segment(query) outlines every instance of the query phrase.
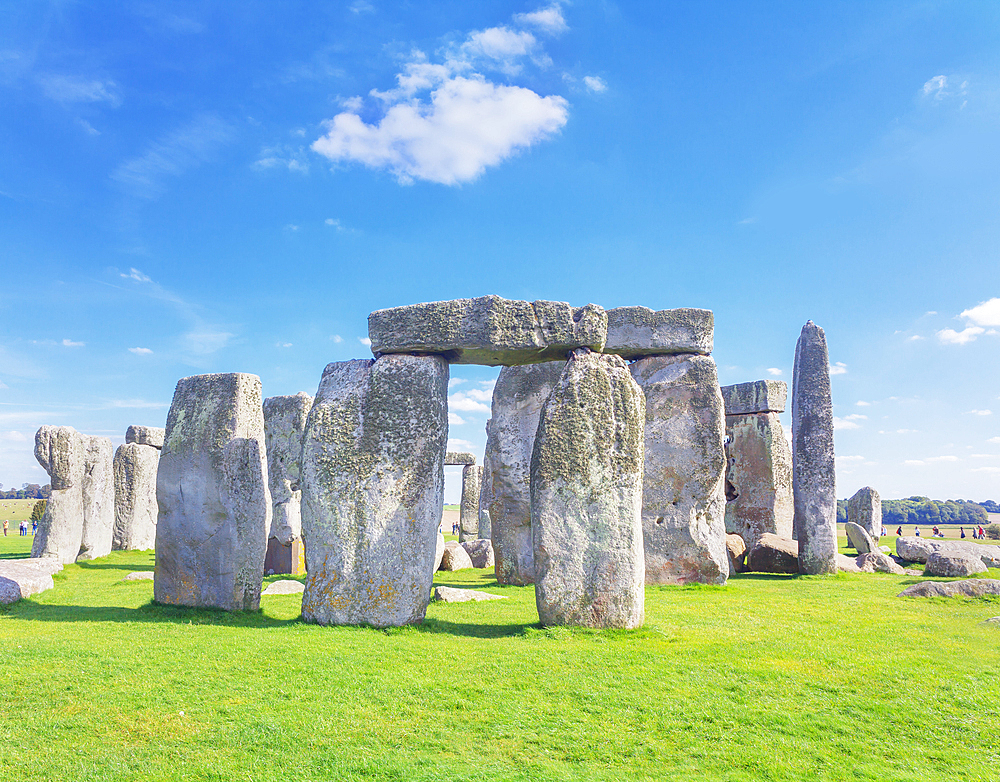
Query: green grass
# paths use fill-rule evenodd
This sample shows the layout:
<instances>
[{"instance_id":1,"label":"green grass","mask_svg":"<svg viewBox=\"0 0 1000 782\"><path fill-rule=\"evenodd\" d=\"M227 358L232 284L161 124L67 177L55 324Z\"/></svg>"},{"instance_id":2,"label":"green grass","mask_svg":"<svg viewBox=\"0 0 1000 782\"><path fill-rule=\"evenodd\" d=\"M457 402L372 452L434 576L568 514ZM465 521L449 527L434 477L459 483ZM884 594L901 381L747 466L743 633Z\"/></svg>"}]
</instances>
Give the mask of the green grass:
<instances>
[{"instance_id":1,"label":"green grass","mask_svg":"<svg viewBox=\"0 0 1000 782\"><path fill-rule=\"evenodd\" d=\"M737 576L725 587L649 587L646 592L647 625L636 632L538 628L532 588L497 587L489 571L440 572L435 582L494 591L510 599L476 604L432 604L422 626L388 631L312 626L299 622L299 596L264 597L259 613L234 614L153 606L151 582L121 582L128 571L152 568L151 553L119 552L100 560L64 568L51 591L1 610L0 778L7 780L618 780L623 779L710 780L993 780L1000 760L1000 629L979 623L1000 613L1000 600L903 600L895 595L917 579L876 574L827 577Z\"/></svg>"},{"instance_id":2,"label":"green grass","mask_svg":"<svg viewBox=\"0 0 1000 782\"><path fill-rule=\"evenodd\" d=\"M16 522L29 519L33 508L37 500L35 499L0 499L0 522L5 519Z\"/></svg>"}]
</instances>

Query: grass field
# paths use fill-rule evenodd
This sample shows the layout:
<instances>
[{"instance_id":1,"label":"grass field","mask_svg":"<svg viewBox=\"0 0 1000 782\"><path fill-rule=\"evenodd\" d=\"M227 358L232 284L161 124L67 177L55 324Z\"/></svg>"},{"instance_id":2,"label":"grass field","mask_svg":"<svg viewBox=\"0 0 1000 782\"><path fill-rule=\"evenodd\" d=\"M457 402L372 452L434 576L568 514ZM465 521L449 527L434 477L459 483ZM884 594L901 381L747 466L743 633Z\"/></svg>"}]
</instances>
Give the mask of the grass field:
<instances>
[{"instance_id":1,"label":"grass field","mask_svg":"<svg viewBox=\"0 0 1000 782\"><path fill-rule=\"evenodd\" d=\"M30 519L31 512L37 500L33 499L0 499L0 522L5 519L18 522L22 520Z\"/></svg>"},{"instance_id":2,"label":"grass field","mask_svg":"<svg viewBox=\"0 0 1000 782\"><path fill-rule=\"evenodd\" d=\"M64 568L54 589L0 611L0 778L7 780L639 780L995 780L1000 762L1000 628L979 624L1000 612L998 600L903 600L895 595L917 579L876 574L828 577L736 576L724 587L649 587L646 592L647 625L638 631L581 631L538 628L532 588L497 587L490 571L439 572L436 583L487 589L510 599L478 604L431 604L424 625L396 630L316 627L299 622L299 596L264 597L259 613L234 614L153 606L151 581L121 582L129 571L152 568L151 553L116 552L104 559ZM3 552L28 539L3 540Z\"/></svg>"}]
</instances>

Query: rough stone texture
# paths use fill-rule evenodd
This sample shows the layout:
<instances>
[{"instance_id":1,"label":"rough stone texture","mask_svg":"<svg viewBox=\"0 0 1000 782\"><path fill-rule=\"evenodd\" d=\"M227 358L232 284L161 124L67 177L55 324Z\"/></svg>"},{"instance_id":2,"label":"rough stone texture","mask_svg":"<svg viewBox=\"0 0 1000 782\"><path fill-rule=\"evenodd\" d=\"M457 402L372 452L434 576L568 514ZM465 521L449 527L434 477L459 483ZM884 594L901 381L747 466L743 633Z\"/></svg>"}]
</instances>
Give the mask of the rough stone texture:
<instances>
[{"instance_id":1,"label":"rough stone texture","mask_svg":"<svg viewBox=\"0 0 1000 782\"><path fill-rule=\"evenodd\" d=\"M128 582L137 581L154 580L154 571L138 571L127 574L123 580L124 581Z\"/></svg>"},{"instance_id":2,"label":"rough stone texture","mask_svg":"<svg viewBox=\"0 0 1000 782\"><path fill-rule=\"evenodd\" d=\"M1000 580L994 579L973 579L964 581L942 582L925 581L911 586L900 593L898 597L949 597L960 596L971 597L1000 596Z\"/></svg>"},{"instance_id":3,"label":"rough stone texture","mask_svg":"<svg viewBox=\"0 0 1000 782\"><path fill-rule=\"evenodd\" d=\"M726 415L739 415L774 412L779 413L785 411L787 396L787 385L783 381L767 380L760 380L721 387Z\"/></svg>"},{"instance_id":4,"label":"rough stone texture","mask_svg":"<svg viewBox=\"0 0 1000 782\"><path fill-rule=\"evenodd\" d=\"M302 449L302 438L307 418L313 402L312 396L301 392L295 395L270 397L264 400L263 407L269 486L272 503L272 517L269 538L274 538L284 547L301 537L301 507L300 468Z\"/></svg>"},{"instance_id":5,"label":"rough stone texture","mask_svg":"<svg viewBox=\"0 0 1000 782\"><path fill-rule=\"evenodd\" d=\"M487 447L484 455L482 476L480 482L480 488L478 512L478 539L492 540L492 521L490 515L490 503L492 499L492 471L489 446L491 422L489 419L486 424L487 442Z\"/></svg>"},{"instance_id":6,"label":"rough stone texture","mask_svg":"<svg viewBox=\"0 0 1000 782\"><path fill-rule=\"evenodd\" d=\"M681 584L691 582L723 584L730 574L725 542L725 504L724 482L726 462L724 448L725 422L715 363L710 357L689 355L642 358L630 365L631 374L645 394L644 480L642 516L647 584Z\"/></svg>"},{"instance_id":7,"label":"rough stone texture","mask_svg":"<svg viewBox=\"0 0 1000 782\"><path fill-rule=\"evenodd\" d=\"M745 569L745 558L747 550L745 542L741 536L734 534L726 534L726 545L730 566L730 575L741 572Z\"/></svg>"},{"instance_id":8,"label":"rough stone texture","mask_svg":"<svg viewBox=\"0 0 1000 782\"><path fill-rule=\"evenodd\" d=\"M877 546L866 530L861 526L849 520L845 525L845 530L849 545L855 549L860 554L867 553L878 550Z\"/></svg>"},{"instance_id":9,"label":"rough stone texture","mask_svg":"<svg viewBox=\"0 0 1000 782\"><path fill-rule=\"evenodd\" d=\"M942 577L967 577L988 571L988 569L981 559L973 554L963 551L951 550L941 550L931 553L927 558L924 575Z\"/></svg>"},{"instance_id":10,"label":"rough stone texture","mask_svg":"<svg viewBox=\"0 0 1000 782\"><path fill-rule=\"evenodd\" d=\"M926 562L931 554L935 552L963 552L972 556L980 558L987 567L1000 568L1000 546L994 545L983 545L967 541L950 541L929 539L913 536L903 536L896 539L896 547L897 553L902 560L909 562Z\"/></svg>"},{"instance_id":11,"label":"rough stone texture","mask_svg":"<svg viewBox=\"0 0 1000 782\"><path fill-rule=\"evenodd\" d=\"M794 507L792 493L792 461L791 452L777 413L726 415L727 446L725 528L728 533L740 534L750 547L765 533L775 534L784 538L792 538Z\"/></svg>"},{"instance_id":12,"label":"rough stone texture","mask_svg":"<svg viewBox=\"0 0 1000 782\"><path fill-rule=\"evenodd\" d=\"M443 586L439 586L435 588L434 599L441 602L454 603L476 601L483 601L507 599L507 596L496 595L476 590L462 589Z\"/></svg>"},{"instance_id":13,"label":"rough stone texture","mask_svg":"<svg viewBox=\"0 0 1000 782\"><path fill-rule=\"evenodd\" d=\"M465 542L461 544L468 554L472 562L473 567L478 569L487 568L493 568L495 565L495 557L491 541L479 539Z\"/></svg>"},{"instance_id":14,"label":"rough stone texture","mask_svg":"<svg viewBox=\"0 0 1000 782\"><path fill-rule=\"evenodd\" d=\"M113 460L115 504L112 546L113 550L152 550L155 544L158 509L156 498L156 478L161 450L150 446L127 442L117 449Z\"/></svg>"},{"instance_id":15,"label":"rough stone texture","mask_svg":"<svg viewBox=\"0 0 1000 782\"><path fill-rule=\"evenodd\" d=\"M278 595L299 594L304 592L305 588L304 584L295 580L280 580L272 583L262 592L262 595Z\"/></svg>"},{"instance_id":16,"label":"rough stone texture","mask_svg":"<svg viewBox=\"0 0 1000 782\"><path fill-rule=\"evenodd\" d=\"M154 600L166 604L211 607L233 610L256 610L259 606L267 534L271 518L271 500L268 489L260 379L252 374L233 373L192 376L178 381L167 420L166 433L157 473L157 499L159 507L155 546Z\"/></svg>"},{"instance_id":17,"label":"rough stone texture","mask_svg":"<svg viewBox=\"0 0 1000 782\"><path fill-rule=\"evenodd\" d=\"M928 556L938 549L938 544L930 540L914 536L901 536L896 539L896 552L901 559L908 562L926 562Z\"/></svg>"},{"instance_id":18,"label":"rough stone texture","mask_svg":"<svg viewBox=\"0 0 1000 782\"><path fill-rule=\"evenodd\" d=\"M379 628L422 622L430 598L444 495L444 461L446 452L448 363L439 356L391 355L375 359L332 363L326 367L306 426L302 460L303 528L308 575L303 602L303 619L321 624L368 624Z\"/></svg>"},{"instance_id":19,"label":"rough stone texture","mask_svg":"<svg viewBox=\"0 0 1000 782\"><path fill-rule=\"evenodd\" d=\"M163 448L166 429L162 428L133 425L126 430L125 443L130 444L145 445L159 449Z\"/></svg>"},{"instance_id":20,"label":"rough stone texture","mask_svg":"<svg viewBox=\"0 0 1000 782\"><path fill-rule=\"evenodd\" d=\"M0 604L7 605L47 590L53 588L52 570L24 564L28 560L0 560ZM43 558L50 559L61 569L61 563L56 562L54 558Z\"/></svg>"},{"instance_id":21,"label":"rough stone texture","mask_svg":"<svg viewBox=\"0 0 1000 782\"><path fill-rule=\"evenodd\" d=\"M861 572L860 568L857 563L855 558L839 553L837 555L837 566L839 571L844 572L851 572L856 573Z\"/></svg>"},{"instance_id":22,"label":"rough stone texture","mask_svg":"<svg viewBox=\"0 0 1000 782\"><path fill-rule=\"evenodd\" d=\"M627 306L608 310L607 315L607 338L604 348L605 353L614 354L630 359L656 355L687 354L710 355L713 349L714 327L714 313L709 310L686 308L656 311L643 306Z\"/></svg>"},{"instance_id":23,"label":"rough stone texture","mask_svg":"<svg viewBox=\"0 0 1000 782\"><path fill-rule=\"evenodd\" d=\"M530 486L536 605L542 625L630 628L641 626L644 620L644 562L641 517L643 490L643 426L645 411L644 395L621 358L579 350L572 354L541 413L531 461Z\"/></svg>"},{"instance_id":24,"label":"rough stone texture","mask_svg":"<svg viewBox=\"0 0 1000 782\"><path fill-rule=\"evenodd\" d=\"M564 359L573 349L585 347L600 351L604 346L607 330L607 317L603 308L592 304L576 309L563 302L537 301L533 302L505 300L496 295L477 298L417 304L372 312L369 316L369 334L373 354L442 354L450 363L515 366Z\"/></svg>"},{"instance_id":25,"label":"rough stone texture","mask_svg":"<svg viewBox=\"0 0 1000 782\"><path fill-rule=\"evenodd\" d=\"M835 573L837 569L836 557L837 551L835 461L832 405L828 351L824 330L808 320L802 330L796 346L792 391L794 533L799 545L799 572L806 574Z\"/></svg>"},{"instance_id":26,"label":"rough stone texture","mask_svg":"<svg viewBox=\"0 0 1000 782\"><path fill-rule=\"evenodd\" d=\"M859 568L862 572L879 572L900 575L904 574L904 569L899 565L890 557L881 551L860 554L856 561Z\"/></svg>"},{"instance_id":27,"label":"rough stone texture","mask_svg":"<svg viewBox=\"0 0 1000 782\"><path fill-rule=\"evenodd\" d=\"M476 458L473 453L463 452L449 452L446 453L445 460L445 466L455 466L476 465Z\"/></svg>"},{"instance_id":28,"label":"rough stone texture","mask_svg":"<svg viewBox=\"0 0 1000 782\"><path fill-rule=\"evenodd\" d=\"M521 367L506 367L501 370L493 392L491 421L488 430L485 461L490 466L488 474L490 478L484 489L490 502L487 507L491 524L491 537L494 546L496 579L500 585L526 585L534 582L534 560L532 547L530 497L530 461L541 409L559 379L566 362L560 361Z\"/></svg>"},{"instance_id":29,"label":"rough stone texture","mask_svg":"<svg viewBox=\"0 0 1000 782\"><path fill-rule=\"evenodd\" d=\"M986 625L1000 628L1000 616L996 617L989 618L980 623L980 625Z\"/></svg>"},{"instance_id":30,"label":"rough stone texture","mask_svg":"<svg viewBox=\"0 0 1000 782\"><path fill-rule=\"evenodd\" d=\"M460 508L460 523L459 540L463 542L467 540L474 540L478 537L479 529L479 499L482 481L482 467L477 465L466 465L463 469L463 478Z\"/></svg>"},{"instance_id":31,"label":"rough stone texture","mask_svg":"<svg viewBox=\"0 0 1000 782\"><path fill-rule=\"evenodd\" d=\"M752 572L779 573L791 573L795 574L799 573L798 558L798 543L793 540L781 538L776 535L765 533L754 545L748 553L746 570Z\"/></svg>"},{"instance_id":32,"label":"rough stone texture","mask_svg":"<svg viewBox=\"0 0 1000 782\"><path fill-rule=\"evenodd\" d=\"M882 523L882 506L879 493L871 487L864 487L854 494L848 501L847 511L848 521L859 525L870 537L876 544L881 537Z\"/></svg>"},{"instance_id":33,"label":"rough stone texture","mask_svg":"<svg viewBox=\"0 0 1000 782\"><path fill-rule=\"evenodd\" d=\"M78 561L95 559L108 555L112 549L115 520L115 487L113 465L114 446L109 438L82 435L84 448L84 467L83 486L84 520Z\"/></svg>"},{"instance_id":34,"label":"rough stone texture","mask_svg":"<svg viewBox=\"0 0 1000 782\"><path fill-rule=\"evenodd\" d=\"M443 535L439 530L437 537L437 540L435 549L434 572L436 572L440 569L445 549L445 543Z\"/></svg>"},{"instance_id":35,"label":"rough stone texture","mask_svg":"<svg viewBox=\"0 0 1000 782\"><path fill-rule=\"evenodd\" d=\"M441 563L439 569L445 571L454 571L473 568L473 563L467 551L458 543L454 541L449 541L445 546Z\"/></svg>"},{"instance_id":36,"label":"rough stone texture","mask_svg":"<svg viewBox=\"0 0 1000 782\"><path fill-rule=\"evenodd\" d=\"M31 557L55 557L60 563L67 564L75 562L80 551L83 533L84 515L84 503L83 492L85 465L85 446L82 436L73 427L41 426L35 436L35 457L44 470L49 474L52 491L32 544Z\"/></svg>"}]
</instances>

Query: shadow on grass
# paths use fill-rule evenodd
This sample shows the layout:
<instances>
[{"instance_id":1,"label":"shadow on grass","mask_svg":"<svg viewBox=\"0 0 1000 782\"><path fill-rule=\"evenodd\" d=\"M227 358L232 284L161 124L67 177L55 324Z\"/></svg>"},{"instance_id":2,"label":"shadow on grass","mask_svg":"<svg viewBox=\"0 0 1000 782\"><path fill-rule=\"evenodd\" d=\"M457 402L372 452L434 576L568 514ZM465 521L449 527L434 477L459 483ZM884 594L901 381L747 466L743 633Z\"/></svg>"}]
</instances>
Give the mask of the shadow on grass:
<instances>
[{"instance_id":1,"label":"shadow on grass","mask_svg":"<svg viewBox=\"0 0 1000 782\"><path fill-rule=\"evenodd\" d=\"M426 618L421 624L410 626L413 631L431 634L444 634L476 638L498 638L524 636L529 629L540 629L539 623L482 624L472 623L463 623L434 618Z\"/></svg>"},{"instance_id":2,"label":"shadow on grass","mask_svg":"<svg viewBox=\"0 0 1000 782\"><path fill-rule=\"evenodd\" d=\"M282 627L299 622L300 618L278 619L264 615L262 611L241 611L231 612L218 609L194 608L161 605L151 601L137 608L106 606L53 605L33 602L29 599L11 605L6 613L10 616L29 621L54 622L78 622L161 623L226 626L256 628L269 628Z\"/></svg>"},{"instance_id":3,"label":"shadow on grass","mask_svg":"<svg viewBox=\"0 0 1000 782\"><path fill-rule=\"evenodd\" d=\"M73 563L85 570L123 570L131 572L152 571L153 567L147 565L111 564L84 560Z\"/></svg>"}]
</instances>

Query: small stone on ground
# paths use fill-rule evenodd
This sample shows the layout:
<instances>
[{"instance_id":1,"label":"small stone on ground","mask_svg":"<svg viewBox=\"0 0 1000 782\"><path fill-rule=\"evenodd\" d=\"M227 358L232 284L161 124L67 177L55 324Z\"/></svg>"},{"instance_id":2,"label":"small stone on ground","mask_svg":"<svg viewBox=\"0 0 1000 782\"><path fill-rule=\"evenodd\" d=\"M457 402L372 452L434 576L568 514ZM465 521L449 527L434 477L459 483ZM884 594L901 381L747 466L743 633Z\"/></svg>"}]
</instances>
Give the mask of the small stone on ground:
<instances>
[{"instance_id":1,"label":"small stone on ground","mask_svg":"<svg viewBox=\"0 0 1000 782\"><path fill-rule=\"evenodd\" d=\"M506 596L502 596L475 590L463 589L441 586L435 587L434 599L438 601L451 603L475 601L482 601L506 599Z\"/></svg>"},{"instance_id":2,"label":"small stone on ground","mask_svg":"<svg viewBox=\"0 0 1000 782\"><path fill-rule=\"evenodd\" d=\"M300 593L304 592L305 587L303 583L295 580L284 579L271 583L262 593L262 595L283 595Z\"/></svg>"},{"instance_id":3,"label":"small stone on ground","mask_svg":"<svg viewBox=\"0 0 1000 782\"><path fill-rule=\"evenodd\" d=\"M135 581L148 580L152 581L154 578L154 571L139 571L130 573L122 581Z\"/></svg>"}]
</instances>

